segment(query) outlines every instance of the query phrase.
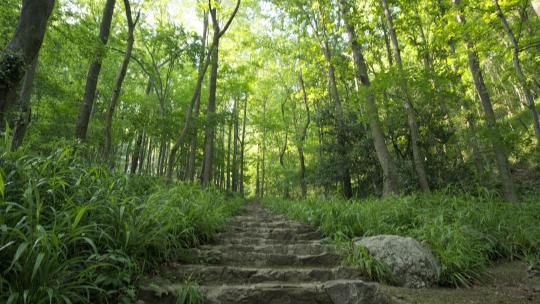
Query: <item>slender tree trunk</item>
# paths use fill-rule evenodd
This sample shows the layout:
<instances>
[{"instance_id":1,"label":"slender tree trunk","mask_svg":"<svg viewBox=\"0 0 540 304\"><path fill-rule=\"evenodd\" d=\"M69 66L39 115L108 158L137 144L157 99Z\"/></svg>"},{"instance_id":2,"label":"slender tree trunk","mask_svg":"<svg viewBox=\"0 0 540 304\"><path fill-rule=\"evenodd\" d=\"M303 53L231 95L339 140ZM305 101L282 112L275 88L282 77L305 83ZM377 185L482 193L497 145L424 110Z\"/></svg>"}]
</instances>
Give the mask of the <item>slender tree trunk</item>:
<instances>
[{"instance_id":1,"label":"slender tree trunk","mask_svg":"<svg viewBox=\"0 0 540 304\"><path fill-rule=\"evenodd\" d=\"M405 109L407 113L409 127L411 134L411 143L413 154L414 165L417 173L421 189L425 192L429 192L430 190L429 184L425 167L425 158L422 151L419 146L420 135L416 115L406 80L400 81L406 100L405 105ZM400 72L403 72L403 64L401 56L401 52L391 13L389 9L388 2L387 0L382 0L388 30L394 49L394 56Z\"/></svg>"},{"instance_id":2,"label":"slender tree trunk","mask_svg":"<svg viewBox=\"0 0 540 304\"><path fill-rule=\"evenodd\" d=\"M11 144L11 149L14 151L19 148L22 144L28 127L31 121L32 116L31 109L31 101L33 85L38 63L38 57L36 57L34 61L30 67L27 71L25 76L21 93L20 102L20 114L18 119L15 124L13 137Z\"/></svg>"},{"instance_id":3,"label":"slender tree trunk","mask_svg":"<svg viewBox=\"0 0 540 304\"><path fill-rule=\"evenodd\" d=\"M335 72L335 68L332 62L332 58L328 41L325 41L322 48L326 60L327 66L328 89L331 96L334 101L336 110L338 153L341 158L341 167L343 194L346 198L352 198L352 188L349 164L347 160L347 143L345 131L345 119L336 81Z\"/></svg>"},{"instance_id":4,"label":"slender tree trunk","mask_svg":"<svg viewBox=\"0 0 540 304\"><path fill-rule=\"evenodd\" d=\"M148 134L143 133L142 142L141 146L139 150L140 151L139 162L139 166L138 164L139 170L139 174L142 174L143 172L144 165L145 161L146 149L148 142L149 136L146 135Z\"/></svg>"},{"instance_id":5,"label":"slender tree trunk","mask_svg":"<svg viewBox=\"0 0 540 304\"><path fill-rule=\"evenodd\" d=\"M212 54L212 62L210 78L209 95L206 116L207 114L207 125L205 131L205 140L204 159L205 165L202 176L202 184L206 186L210 185L212 181L214 151L215 124L214 121L214 116L216 112L216 100L219 57L219 37L216 35L220 31L215 29L216 33L214 36L213 44L215 47Z\"/></svg>"},{"instance_id":6,"label":"slender tree trunk","mask_svg":"<svg viewBox=\"0 0 540 304\"><path fill-rule=\"evenodd\" d=\"M307 134L311 121L310 107L309 106L304 79L303 78L302 70L300 70L298 76L301 87L303 99L304 104L306 112L306 121L304 125L300 135L298 136L297 143L298 156L299 160L301 193L303 199L308 195L307 194L306 169L305 162L304 149L304 145L307 138ZM296 113L293 118L296 122Z\"/></svg>"},{"instance_id":7,"label":"slender tree trunk","mask_svg":"<svg viewBox=\"0 0 540 304\"><path fill-rule=\"evenodd\" d=\"M258 144L257 151L256 170L256 197L261 197L261 193L260 178L260 151L259 146Z\"/></svg>"},{"instance_id":8,"label":"slender tree trunk","mask_svg":"<svg viewBox=\"0 0 540 304\"><path fill-rule=\"evenodd\" d=\"M244 179L245 157L245 147L246 143L245 142L246 134L247 112L247 104L248 102L247 97L244 102L243 117L242 138L241 142L240 163L240 182L239 180L240 188L240 192L244 197L245 195Z\"/></svg>"},{"instance_id":9,"label":"slender tree trunk","mask_svg":"<svg viewBox=\"0 0 540 304\"><path fill-rule=\"evenodd\" d=\"M125 175L128 171L130 163L129 158L131 150L132 142L131 138L128 142L126 149L125 159L124 170Z\"/></svg>"},{"instance_id":10,"label":"slender tree trunk","mask_svg":"<svg viewBox=\"0 0 540 304\"><path fill-rule=\"evenodd\" d=\"M215 46L212 45L207 55L204 63L198 77L194 94L186 110L186 114L183 128L177 140L171 150L168 163L167 170L167 179L170 181L172 178L175 164L177 160L177 155L178 151L183 145L186 137L190 130L191 126L191 122L193 118L193 110L196 103L200 96L205 75L210 63L210 56L212 53ZM204 159L203 162L204 165Z\"/></svg>"},{"instance_id":11,"label":"slender tree trunk","mask_svg":"<svg viewBox=\"0 0 540 304\"><path fill-rule=\"evenodd\" d=\"M109 37L114 11L116 0L107 0L103 13L100 30L99 37L101 45L96 51L95 57L89 68L83 100L81 105L78 119L76 125L76 138L80 140L86 140L88 128L96 93L98 81L102 66L102 62L104 58L106 47Z\"/></svg>"},{"instance_id":12,"label":"slender tree trunk","mask_svg":"<svg viewBox=\"0 0 540 304\"><path fill-rule=\"evenodd\" d=\"M519 48L518 43L512 30L507 20L505 15L499 5L498 0L493 0L497 10L498 16L501 21L509 39L511 43L513 52L513 63L517 78L523 91L528 106L532 114L534 130L537 142L537 146L540 147L540 123L538 113L536 107L534 98L531 92L530 87L527 81L526 77L523 72L521 62L519 56Z\"/></svg>"},{"instance_id":13,"label":"slender tree trunk","mask_svg":"<svg viewBox=\"0 0 540 304\"><path fill-rule=\"evenodd\" d=\"M266 146L267 133L266 120L266 114L268 98L266 96L265 98L263 108L263 124L262 145L262 149L261 170L261 179L260 194L263 198L266 192Z\"/></svg>"},{"instance_id":14,"label":"slender tree trunk","mask_svg":"<svg viewBox=\"0 0 540 304\"><path fill-rule=\"evenodd\" d=\"M217 84L219 60L219 47L220 39L227 31L239 8L241 1L237 0L235 9L222 31L220 27L217 15L217 9L211 7L212 3L211 1L209 2L210 6L209 10L212 18L212 22L214 30L213 46L214 46L213 50L210 52L212 57L212 65L210 79L208 104L207 109L207 126L205 132L204 168L202 178L202 184L206 186L210 185L212 181L214 151L215 131L214 116L216 112L216 100Z\"/></svg>"},{"instance_id":15,"label":"slender tree trunk","mask_svg":"<svg viewBox=\"0 0 540 304\"><path fill-rule=\"evenodd\" d=\"M198 131L196 127L193 130L193 137L191 141L188 162L186 179L190 181L190 182L194 182L195 178L196 156L197 152L198 138ZM205 11L204 15L203 26L203 37L202 41L203 47L201 51L200 57L199 68L199 79L203 73L204 63L206 53L209 23L208 12ZM201 98L200 93L194 107L194 114L193 112L194 119L198 119L200 111Z\"/></svg>"},{"instance_id":16,"label":"slender tree trunk","mask_svg":"<svg viewBox=\"0 0 540 304\"><path fill-rule=\"evenodd\" d=\"M227 163L226 167L227 169L226 176L226 180L227 190L231 191L231 151L232 131L233 128L232 123L233 125L232 119L229 121L228 132L227 154Z\"/></svg>"},{"instance_id":17,"label":"slender tree trunk","mask_svg":"<svg viewBox=\"0 0 540 304\"><path fill-rule=\"evenodd\" d=\"M370 123L370 127L375 148L380 165L383 170L383 176L384 180L383 191L383 195L396 194L399 192L399 183L397 169L395 163L388 150L385 140L385 135L380 121L378 109L374 96L370 91L371 83L368 74L367 64L361 50L355 30L348 17L350 6L346 0L340 0L343 15L346 16L344 19L353 53L353 57L355 62L356 76L360 81L362 85L366 88L366 110Z\"/></svg>"},{"instance_id":18,"label":"slender tree trunk","mask_svg":"<svg viewBox=\"0 0 540 304\"><path fill-rule=\"evenodd\" d=\"M288 142L288 136L289 126L286 119L285 112L286 98L281 104L281 109L282 119L284 124L285 138L282 149L281 147L280 149L279 158L280 165L282 169L284 175L283 186L283 196L286 200L290 197L289 188L289 182L288 178L285 173L286 169L285 164L285 155L287 150ZM293 114L295 110L295 106L293 109Z\"/></svg>"},{"instance_id":19,"label":"slender tree trunk","mask_svg":"<svg viewBox=\"0 0 540 304\"><path fill-rule=\"evenodd\" d=\"M238 102L235 98L233 109L233 126L234 130L233 133L233 146L232 169L232 192L238 192L238 180L239 170L238 161L238 157L239 125L239 119Z\"/></svg>"},{"instance_id":20,"label":"slender tree trunk","mask_svg":"<svg viewBox=\"0 0 540 304\"><path fill-rule=\"evenodd\" d=\"M132 155L132 159L130 173L133 174L133 175L137 173L137 169L139 164L139 160L141 148L143 141L143 133L141 132L137 138L135 146L135 149Z\"/></svg>"},{"instance_id":21,"label":"slender tree trunk","mask_svg":"<svg viewBox=\"0 0 540 304\"><path fill-rule=\"evenodd\" d=\"M114 114L119 98L120 98L123 84L128 68L131 59L134 43L135 42L134 33L135 28L138 22L139 17L138 15L134 21L133 19L129 0L124 0L126 15L128 26L128 36L126 50L123 61L116 79L115 85L109 106L107 110L105 121L105 133L103 151L103 155L104 159L113 162L111 158L112 134L112 126Z\"/></svg>"},{"instance_id":22,"label":"slender tree trunk","mask_svg":"<svg viewBox=\"0 0 540 304\"><path fill-rule=\"evenodd\" d=\"M41 48L46 31L49 18L53 10L55 4L55 0L23 0L18 23L14 35L4 50L0 52L0 127L3 125L7 108L15 101L18 90L25 75L25 69L35 61Z\"/></svg>"},{"instance_id":23,"label":"slender tree trunk","mask_svg":"<svg viewBox=\"0 0 540 304\"><path fill-rule=\"evenodd\" d=\"M491 100L488 90L485 84L479 58L475 50L475 45L470 37L465 37L466 41L466 46L468 50L468 58L470 71L473 77L474 84L482 105L487 128L490 132L491 143L494 151L500 179L502 183L505 197L509 202L516 203L519 201L514 185L511 174L506 153L504 149L502 136L499 132L496 119ZM463 15L459 15L458 19L460 23L465 24L465 19ZM461 10L460 5L460 0L454 0L454 4Z\"/></svg>"}]
</instances>

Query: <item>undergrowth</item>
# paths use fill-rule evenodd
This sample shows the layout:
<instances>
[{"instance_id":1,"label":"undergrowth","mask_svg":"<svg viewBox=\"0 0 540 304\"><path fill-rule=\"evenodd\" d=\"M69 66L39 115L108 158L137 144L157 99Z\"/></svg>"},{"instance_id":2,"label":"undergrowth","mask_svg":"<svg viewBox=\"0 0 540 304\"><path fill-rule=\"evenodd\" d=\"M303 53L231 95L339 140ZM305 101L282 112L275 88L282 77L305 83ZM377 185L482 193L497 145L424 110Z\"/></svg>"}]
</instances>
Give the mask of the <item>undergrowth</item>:
<instances>
[{"instance_id":1,"label":"undergrowth","mask_svg":"<svg viewBox=\"0 0 540 304\"><path fill-rule=\"evenodd\" d=\"M217 190L184 185L167 186L157 179L145 177L113 174L105 167L85 165L79 156L76 148L65 147L46 157L22 156L7 152L0 155L0 303L129 303L134 300L137 276L175 255L180 249L194 246L207 240L225 225L226 220L242 205L239 199L229 197Z\"/></svg>"},{"instance_id":2,"label":"undergrowth","mask_svg":"<svg viewBox=\"0 0 540 304\"><path fill-rule=\"evenodd\" d=\"M273 211L285 213L291 217L318 227L327 236L340 239L351 239L356 237L388 234L413 237L424 243L434 252L440 263L440 271L439 284L443 286L469 286L484 279L486 267L493 261L501 259L521 259L534 263L538 263L540 252L540 200L536 197L531 197L520 205L512 205L489 195L482 197L463 195L457 196L444 192L434 194L354 201L311 199L293 202L279 199L268 199L263 203ZM372 271L382 268L370 264L363 259L354 256L362 253L351 253L356 264L363 262L374 278L386 278L386 273L375 273Z\"/></svg>"}]
</instances>

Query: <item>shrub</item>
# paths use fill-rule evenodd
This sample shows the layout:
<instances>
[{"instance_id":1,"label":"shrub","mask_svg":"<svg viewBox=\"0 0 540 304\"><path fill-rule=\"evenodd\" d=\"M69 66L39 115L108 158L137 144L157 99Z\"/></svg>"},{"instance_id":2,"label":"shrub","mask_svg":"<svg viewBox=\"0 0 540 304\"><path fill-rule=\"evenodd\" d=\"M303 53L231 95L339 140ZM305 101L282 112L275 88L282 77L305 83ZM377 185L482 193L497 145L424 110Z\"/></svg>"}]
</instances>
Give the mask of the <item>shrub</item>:
<instances>
[{"instance_id":1,"label":"shrub","mask_svg":"<svg viewBox=\"0 0 540 304\"><path fill-rule=\"evenodd\" d=\"M92 301L130 302L134 298L137 275L170 258L182 248L193 246L209 239L241 205L239 200L212 189L206 189L185 185L165 186L159 179L112 174L104 167L87 165L79 158L77 149L68 146L46 157L20 156L10 153L0 155L0 264L0 303L84 303Z\"/></svg>"}]
</instances>

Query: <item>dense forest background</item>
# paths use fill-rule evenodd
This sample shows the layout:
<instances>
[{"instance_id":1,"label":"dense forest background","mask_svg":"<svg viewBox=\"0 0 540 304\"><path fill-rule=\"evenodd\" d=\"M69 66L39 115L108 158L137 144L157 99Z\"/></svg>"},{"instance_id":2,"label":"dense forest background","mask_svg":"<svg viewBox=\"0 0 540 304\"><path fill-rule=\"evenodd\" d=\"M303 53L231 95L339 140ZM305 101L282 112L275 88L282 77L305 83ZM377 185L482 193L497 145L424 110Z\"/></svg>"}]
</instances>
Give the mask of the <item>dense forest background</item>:
<instances>
[{"instance_id":1,"label":"dense forest background","mask_svg":"<svg viewBox=\"0 0 540 304\"><path fill-rule=\"evenodd\" d=\"M535 100L540 92L537 72L540 48L539 21L529 1L482 1L478 2L420 1L338 1L245 1L236 14L234 1L214 3L215 14L208 14L209 3L162 1L106 1L60 1L54 6L41 50L36 44L32 58L14 58L26 64L16 73L20 92L3 102L3 128L12 139L12 146L42 153L76 140L89 148L87 157L108 163L113 170L212 184L235 191L262 194L304 196L308 193L338 194L347 197L436 190L451 187L461 191L491 191L503 193L511 201L517 201L517 194L537 187L540 134ZM2 8L1 45L8 45L16 30L21 1L6 1ZM9 68L8 52L3 52L3 69ZM34 18L34 10L26 17Z\"/></svg>"},{"instance_id":2,"label":"dense forest background","mask_svg":"<svg viewBox=\"0 0 540 304\"><path fill-rule=\"evenodd\" d=\"M441 283L454 286L466 285L477 278L473 270L498 257L528 256L540 246L534 237L539 231L511 230L532 221L540 186L540 127L537 102L540 96L540 3L527 0L211 0L207 1L185 0L3 0L0 9L0 98L1 157L0 252L0 288L14 302L20 301L45 261L57 261L59 266L75 252L87 252L87 274L99 290L115 290L104 297L133 294L123 286L138 272L168 259L177 247L190 247L210 238L239 207L238 197L341 200L431 194L427 201L434 219L443 210L479 215L493 201L525 205L499 205L485 233L508 212L516 216L496 238L519 239L497 254L485 248L463 253L462 257L482 256L482 262L449 266ZM292 210L299 218L329 220L327 230L353 236L366 232L354 223L318 203L304 201L303 209ZM90 280L72 277L81 261L65 266L64 282L74 281L73 297L83 290L93 298L95 290L83 286ZM115 265L125 263L131 271L114 275L116 268L94 271L106 262ZM343 212L377 212L342 200ZM33 290L31 300L50 297L50 289ZM388 217L399 217L403 205L386 202L387 210L398 210ZM294 208L289 201L275 201L275 210ZM447 199L454 199L460 207L438 206ZM34 248L28 244L41 239L46 234L48 242ZM58 297L73 291L58 283ZM239 194L230 205L218 205L231 199L230 194ZM13 285L8 278L29 276ZM55 233L60 225L73 234ZM56 260L43 257L46 252L56 253ZM133 234L149 242L136 243ZM481 207L464 204L478 200ZM58 241L68 234L73 239ZM450 248L440 243L441 252Z\"/></svg>"}]
</instances>

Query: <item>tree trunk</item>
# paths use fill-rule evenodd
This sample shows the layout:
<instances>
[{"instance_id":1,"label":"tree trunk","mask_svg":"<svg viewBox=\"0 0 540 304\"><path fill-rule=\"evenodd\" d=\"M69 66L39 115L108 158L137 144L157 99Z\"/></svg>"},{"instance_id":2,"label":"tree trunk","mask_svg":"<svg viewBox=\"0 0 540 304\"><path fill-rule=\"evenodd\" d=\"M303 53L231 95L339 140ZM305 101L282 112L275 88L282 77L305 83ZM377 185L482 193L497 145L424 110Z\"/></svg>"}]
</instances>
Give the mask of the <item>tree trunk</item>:
<instances>
[{"instance_id":1,"label":"tree trunk","mask_svg":"<svg viewBox=\"0 0 540 304\"><path fill-rule=\"evenodd\" d=\"M227 154L226 175L226 183L227 187L226 188L227 190L231 190L231 151L232 131L233 128L232 123L233 125L232 119L229 121L228 132Z\"/></svg>"},{"instance_id":2,"label":"tree trunk","mask_svg":"<svg viewBox=\"0 0 540 304\"><path fill-rule=\"evenodd\" d=\"M483 108L486 125L490 133L490 139L495 156L498 169L499 177L502 183L505 197L509 202L516 203L519 201L514 185L508 163L508 161L504 147L502 136L499 132L495 115L490 96L484 81L479 59L477 54L475 51L475 45L471 38L466 36L466 46L468 50L468 58L470 71L473 77L475 87ZM463 15L459 15L458 19L460 23L465 24L465 19ZM460 5L460 0L454 0L454 4L461 10Z\"/></svg>"},{"instance_id":3,"label":"tree trunk","mask_svg":"<svg viewBox=\"0 0 540 304\"><path fill-rule=\"evenodd\" d=\"M113 16L116 0L107 0L104 10L100 28L99 39L101 43L100 47L96 50L95 57L89 68L83 100L81 105L78 119L76 125L76 138L80 140L86 140L87 133L96 93L98 81L102 66L102 62L105 55L107 42L108 42Z\"/></svg>"},{"instance_id":4,"label":"tree trunk","mask_svg":"<svg viewBox=\"0 0 540 304\"><path fill-rule=\"evenodd\" d=\"M19 148L22 144L28 127L31 121L32 116L31 111L31 100L32 94L33 84L38 63L38 57L36 57L34 61L30 67L27 71L25 76L21 93L20 102L20 114L18 119L15 124L14 128L12 141L11 146L12 152Z\"/></svg>"},{"instance_id":5,"label":"tree trunk","mask_svg":"<svg viewBox=\"0 0 540 304\"><path fill-rule=\"evenodd\" d=\"M208 52L202 71L199 75L194 95L188 107L183 128L181 133L171 151L171 154L169 160L167 178L169 181L172 177L177 152L184 143L185 138L190 129L194 105L199 97L201 92L202 84L205 74L210 62L210 56L214 56L214 49L216 49L216 55L220 38L226 33L237 13L241 4L241 0L237 0L235 9L229 18L223 29L221 31L217 19L217 10L211 7L212 2L209 2L210 6L209 9L214 27L214 38L218 43L213 43ZM206 169L206 163L204 158L203 161L203 173ZM205 145L205 152L206 150L206 143Z\"/></svg>"},{"instance_id":6,"label":"tree trunk","mask_svg":"<svg viewBox=\"0 0 540 304\"><path fill-rule=\"evenodd\" d=\"M289 129L285 114L285 110L286 100L288 99L284 99L284 100L281 104L281 109L282 119L284 124L285 138L282 149L281 147L280 149L279 158L280 165L282 169L285 179L284 177L283 184L283 196L286 200L290 197L289 188L289 182L285 172L286 171L285 162L285 155L287 150L288 142L288 131ZM293 109L293 114L295 110L295 106Z\"/></svg>"},{"instance_id":7,"label":"tree trunk","mask_svg":"<svg viewBox=\"0 0 540 304\"><path fill-rule=\"evenodd\" d=\"M207 117L205 133L205 138L204 161L205 164L202 176L202 184L205 186L209 186L212 181L214 150L215 124L216 102L217 85L219 58L219 39L218 34L219 30L215 31L213 43L215 47L212 53L212 63L209 88L209 95L206 115Z\"/></svg>"},{"instance_id":8,"label":"tree trunk","mask_svg":"<svg viewBox=\"0 0 540 304\"><path fill-rule=\"evenodd\" d=\"M411 134L411 144L413 155L414 166L418 177L421 189L425 192L429 192L430 189L425 168L425 158L422 151L419 146L420 135L416 116L406 79L400 82L406 100L405 105L405 109L407 114L409 127ZM382 0L383 7L389 34L394 48L394 56L400 72L403 76L403 64L401 56L401 52L395 29L393 24L393 20L389 8L387 0Z\"/></svg>"},{"instance_id":9,"label":"tree trunk","mask_svg":"<svg viewBox=\"0 0 540 304\"><path fill-rule=\"evenodd\" d=\"M190 150L188 160L186 179L190 181L190 182L194 182L195 178L196 156L197 152L198 138L198 132L197 128L194 128L192 133L193 137L190 144ZM202 43L203 47L200 55L199 70L199 78L203 72L204 73L203 69L204 67L204 62L206 54L208 31L208 27L209 23L208 12L205 11L204 15L203 26L203 36ZM201 99L200 93L194 107L194 111L193 115L196 120L199 116Z\"/></svg>"},{"instance_id":10,"label":"tree trunk","mask_svg":"<svg viewBox=\"0 0 540 304\"><path fill-rule=\"evenodd\" d=\"M47 24L55 4L55 0L24 0L23 2L17 27L13 36L4 51L0 51L0 126L3 125L7 108L15 101L18 90L25 74L25 69L32 64L36 59L40 50L47 28Z\"/></svg>"},{"instance_id":11,"label":"tree trunk","mask_svg":"<svg viewBox=\"0 0 540 304\"><path fill-rule=\"evenodd\" d=\"M513 52L513 63L517 78L519 82L524 94L529 108L532 114L533 120L533 125L538 147L540 148L540 123L538 113L536 107L534 98L531 92L530 87L524 74L522 68L521 62L519 56L519 48L518 43L512 30L501 8L500 8L498 0L493 0L497 10L498 16L501 21L509 39L511 43Z\"/></svg>"},{"instance_id":12,"label":"tree trunk","mask_svg":"<svg viewBox=\"0 0 540 304\"><path fill-rule=\"evenodd\" d=\"M139 158L142 144L143 140L143 133L141 132L136 140L135 149L132 155L132 159L130 173L134 175L135 174L136 174L139 163Z\"/></svg>"},{"instance_id":13,"label":"tree trunk","mask_svg":"<svg viewBox=\"0 0 540 304\"><path fill-rule=\"evenodd\" d=\"M245 137L246 133L247 111L247 104L248 102L247 97L244 102L243 117L242 138L241 142L240 163L240 182L239 180L240 188L240 192L244 197L245 195L244 181L245 155L244 157L245 149Z\"/></svg>"},{"instance_id":14,"label":"tree trunk","mask_svg":"<svg viewBox=\"0 0 540 304\"><path fill-rule=\"evenodd\" d=\"M238 102L236 97L234 101L233 112L233 129L234 127L233 136L233 147L232 170L232 192L238 192L238 178L239 173L238 158L238 152L239 130L239 119Z\"/></svg>"},{"instance_id":15,"label":"tree trunk","mask_svg":"<svg viewBox=\"0 0 540 304\"><path fill-rule=\"evenodd\" d=\"M260 176L260 151L259 146L258 144L257 150L256 169L256 197L260 198L261 196Z\"/></svg>"},{"instance_id":16,"label":"tree trunk","mask_svg":"<svg viewBox=\"0 0 540 304\"><path fill-rule=\"evenodd\" d=\"M143 133L142 141L141 146L139 150L140 151L139 162L139 174L142 174L144 170L143 171L145 161L146 149L148 142L149 138L150 137Z\"/></svg>"},{"instance_id":17,"label":"tree trunk","mask_svg":"<svg viewBox=\"0 0 540 304\"><path fill-rule=\"evenodd\" d=\"M306 121L301 132L298 137L297 142L298 157L299 159L301 192L302 198L306 198L307 194L306 169L305 162L304 149L304 145L307 138L307 133L311 122L311 118L309 105L306 90L305 83L303 77L302 70L300 69L298 78L300 83L302 92L303 100L306 112ZM295 123L296 121L296 113L294 116Z\"/></svg>"},{"instance_id":18,"label":"tree trunk","mask_svg":"<svg viewBox=\"0 0 540 304\"><path fill-rule=\"evenodd\" d=\"M262 145L262 149L261 170L261 174L260 197L264 197L266 189L266 138L267 134L266 119L266 114L268 98L266 97L265 97L263 109L263 124Z\"/></svg>"},{"instance_id":19,"label":"tree trunk","mask_svg":"<svg viewBox=\"0 0 540 304\"><path fill-rule=\"evenodd\" d=\"M107 110L105 121L105 136L103 150L103 157L110 162L114 161L111 157L112 135L112 126L114 114L118 101L121 95L122 87L128 68L131 59L134 43L134 31L139 18L137 15L136 20L133 20L131 9L129 2L129 0L124 0L128 30L128 36L126 50L123 61L116 79L115 85L109 106Z\"/></svg>"},{"instance_id":20,"label":"tree trunk","mask_svg":"<svg viewBox=\"0 0 540 304\"><path fill-rule=\"evenodd\" d=\"M332 58L328 41L325 41L322 48L327 65L327 72L328 88L330 95L334 101L336 110L338 153L341 158L342 189L344 197L348 198L352 198L352 188L349 164L347 160L347 142L345 132L345 127L344 114L338 90L335 74L335 68L332 62Z\"/></svg>"},{"instance_id":21,"label":"tree trunk","mask_svg":"<svg viewBox=\"0 0 540 304\"><path fill-rule=\"evenodd\" d=\"M385 135L380 121L378 109L374 96L370 90L371 84L368 73L367 65L359 44L356 32L348 17L348 13L350 6L346 0L340 0L345 23L349 37L355 63L356 75L360 82L366 89L366 111L369 118L370 126L374 145L380 165L383 170L383 180L384 178L383 191L383 195L397 194L399 191L399 182L397 170L395 163L388 150L385 140Z\"/></svg>"},{"instance_id":22,"label":"tree trunk","mask_svg":"<svg viewBox=\"0 0 540 304\"><path fill-rule=\"evenodd\" d=\"M130 163L129 158L131 150L132 141L131 138L128 142L126 149L125 159L124 170L125 175L128 171Z\"/></svg>"}]
</instances>

